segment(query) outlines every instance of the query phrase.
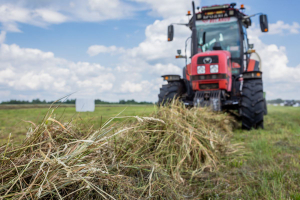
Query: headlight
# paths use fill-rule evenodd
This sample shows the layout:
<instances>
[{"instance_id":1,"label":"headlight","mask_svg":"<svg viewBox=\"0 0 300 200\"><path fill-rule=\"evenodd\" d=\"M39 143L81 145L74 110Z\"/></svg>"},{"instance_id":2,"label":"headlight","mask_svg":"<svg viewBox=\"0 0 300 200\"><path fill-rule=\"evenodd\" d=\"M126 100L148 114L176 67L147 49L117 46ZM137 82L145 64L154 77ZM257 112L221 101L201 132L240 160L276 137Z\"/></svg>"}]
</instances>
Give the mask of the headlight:
<instances>
[{"instance_id":1,"label":"headlight","mask_svg":"<svg viewBox=\"0 0 300 200\"><path fill-rule=\"evenodd\" d=\"M218 68L219 69L218 65L210 65L210 73L218 73L219 72Z\"/></svg>"},{"instance_id":2,"label":"headlight","mask_svg":"<svg viewBox=\"0 0 300 200\"><path fill-rule=\"evenodd\" d=\"M204 74L205 72L205 66L198 66L197 69L197 73L200 74Z\"/></svg>"}]
</instances>

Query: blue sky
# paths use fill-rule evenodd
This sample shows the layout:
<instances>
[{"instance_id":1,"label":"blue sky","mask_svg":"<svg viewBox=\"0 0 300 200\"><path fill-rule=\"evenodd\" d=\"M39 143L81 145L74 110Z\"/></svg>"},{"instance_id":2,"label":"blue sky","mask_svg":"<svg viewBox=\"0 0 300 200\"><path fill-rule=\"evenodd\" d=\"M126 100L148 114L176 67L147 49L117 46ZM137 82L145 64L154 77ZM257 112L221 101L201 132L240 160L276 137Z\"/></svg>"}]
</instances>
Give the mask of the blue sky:
<instances>
[{"instance_id":1,"label":"blue sky","mask_svg":"<svg viewBox=\"0 0 300 200\"><path fill-rule=\"evenodd\" d=\"M51 0L0 0L0 39L1 45L0 54L0 101L12 99L26 99L30 100L34 98L53 100L73 92L77 92L73 97L89 97L112 101L117 101L121 99L135 99L139 101L156 101L159 88L163 82L160 77L165 73L180 73L185 61L173 59L177 49L184 49L184 42L190 33L186 27L175 27L175 40L171 43L166 43L166 31L167 25L173 22L185 22L188 18L184 15L191 7L191 1L181 0L69 0L63 1ZM246 7L246 14L252 14L262 12L268 15L271 31L267 34L261 34L258 30L258 17L252 18L254 25L249 30L249 40L255 44L256 51L261 54L263 61L265 89L269 100L277 97L300 99L299 90L300 63L298 54L300 24L298 16L299 1L291 0L287 3L278 0L266 1L252 0L236 1L238 7L242 2ZM222 0L204 0L195 2L197 6L230 3Z\"/></svg>"}]
</instances>

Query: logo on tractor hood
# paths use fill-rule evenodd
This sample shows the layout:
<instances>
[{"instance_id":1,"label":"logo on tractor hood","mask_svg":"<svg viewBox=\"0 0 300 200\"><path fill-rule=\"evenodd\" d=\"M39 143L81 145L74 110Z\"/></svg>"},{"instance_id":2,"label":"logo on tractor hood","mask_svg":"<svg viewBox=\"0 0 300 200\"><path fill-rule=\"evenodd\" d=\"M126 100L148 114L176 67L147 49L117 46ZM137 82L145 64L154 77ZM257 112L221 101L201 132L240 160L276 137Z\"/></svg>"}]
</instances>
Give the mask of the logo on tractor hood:
<instances>
[{"instance_id":1,"label":"logo on tractor hood","mask_svg":"<svg viewBox=\"0 0 300 200\"><path fill-rule=\"evenodd\" d=\"M212 58L208 57L207 57L203 59L203 63L205 64L209 64L212 63Z\"/></svg>"}]
</instances>

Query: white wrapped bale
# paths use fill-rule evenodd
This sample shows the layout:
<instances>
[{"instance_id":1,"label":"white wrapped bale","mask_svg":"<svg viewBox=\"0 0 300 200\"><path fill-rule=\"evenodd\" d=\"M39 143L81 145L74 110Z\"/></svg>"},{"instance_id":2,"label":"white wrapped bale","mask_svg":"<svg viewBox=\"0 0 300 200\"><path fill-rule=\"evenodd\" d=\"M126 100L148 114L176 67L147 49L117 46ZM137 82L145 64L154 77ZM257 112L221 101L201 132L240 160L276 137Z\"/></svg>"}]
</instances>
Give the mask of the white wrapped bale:
<instances>
[{"instance_id":1,"label":"white wrapped bale","mask_svg":"<svg viewBox=\"0 0 300 200\"><path fill-rule=\"evenodd\" d=\"M95 100L93 99L76 99L76 112L94 112L95 110Z\"/></svg>"}]
</instances>

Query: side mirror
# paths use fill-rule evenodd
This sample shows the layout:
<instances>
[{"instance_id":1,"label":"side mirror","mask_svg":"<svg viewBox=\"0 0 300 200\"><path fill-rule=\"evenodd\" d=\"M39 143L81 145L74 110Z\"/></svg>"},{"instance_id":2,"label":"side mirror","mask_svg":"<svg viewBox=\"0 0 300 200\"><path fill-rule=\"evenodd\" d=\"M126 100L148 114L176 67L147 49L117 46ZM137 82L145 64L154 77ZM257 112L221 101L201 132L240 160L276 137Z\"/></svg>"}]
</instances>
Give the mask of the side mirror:
<instances>
[{"instance_id":1,"label":"side mirror","mask_svg":"<svg viewBox=\"0 0 300 200\"><path fill-rule=\"evenodd\" d=\"M181 50L179 50L181 49L177 50L178 55L181 55Z\"/></svg>"},{"instance_id":2,"label":"side mirror","mask_svg":"<svg viewBox=\"0 0 300 200\"><path fill-rule=\"evenodd\" d=\"M267 15L260 15L260 23L261 31L264 32L268 32L268 22Z\"/></svg>"},{"instance_id":3,"label":"side mirror","mask_svg":"<svg viewBox=\"0 0 300 200\"><path fill-rule=\"evenodd\" d=\"M168 28L168 39L169 43L171 41L173 41L174 33L174 29L173 25L169 25Z\"/></svg>"},{"instance_id":4,"label":"side mirror","mask_svg":"<svg viewBox=\"0 0 300 200\"><path fill-rule=\"evenodd\" d=\"M254 48L254 44L249 44L249 48L252 49Z\"/></svg>"}]
</instances>

